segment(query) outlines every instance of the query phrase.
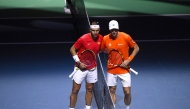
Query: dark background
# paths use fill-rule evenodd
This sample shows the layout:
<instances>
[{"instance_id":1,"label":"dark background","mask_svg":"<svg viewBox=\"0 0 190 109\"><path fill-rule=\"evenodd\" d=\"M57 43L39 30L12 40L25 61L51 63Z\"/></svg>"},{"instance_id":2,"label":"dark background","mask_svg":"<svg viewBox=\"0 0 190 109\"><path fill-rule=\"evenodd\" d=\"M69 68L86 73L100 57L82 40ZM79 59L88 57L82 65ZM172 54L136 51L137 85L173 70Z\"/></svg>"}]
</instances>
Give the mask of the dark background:
<instances>
[{"instance_id":1,"label":"dark background","mask_svg":"<svg viewBox=\"0 0 190 109\"><path fill-rule=\"evenodd\" d=\"M72 45L79 37L73 25L73 18L65 13L55 12L39 9L12 8L8 9L1 9L0 12L0 109L69 109L69 96L71 91L72 85L71 79L67 76L73 71L74 61L69 51L69 50ZM131 109L189 109L190 107L189 100L190 102L190 72L190 59L189 55L190 43L189 31L190 23L190 16L189 10L184 10L179 7L179 12L178 8L166 9L163 7L158 7L162 12L161 14L155 13L160 11L155 9L153 13L136 11L136 12L127 10L123 11L104 9L98 7L94 9L87 5L87 9L90 21L99 21L101 28L100 34L105 35L109 33L108 26L109 21L114 19L118 21L120 26L120 31L130 34L140 47L140 51L131 63L132 68L139 72L137 76L131 73L132 79L132 98ZM156 5L143 8L149 8L150 12L155 7L157 7L156 3L168 3L174 5L189 7L189 1L159 1L155 0L149 1L142 1L144 2L138 1L137 3L139 8L142 7L138 3L149 2L154 2ZM117 97L116 109L122 109L126 108L123 102L123 93L121 84L119 83L116 93ZM78 98L78 101L76 105L76 109L84 109L85 103L84 98L85 90L85 86L83 82ZM80 25L78 29L82 31L88 28L84 22L87 20L80 20ZM95 4L102 3L113 7L118 4L111 4L105 1L89 1ZM106 62L104 61L103 54L100 54L101 61L106 75ZM94 109L98 109L95 102L93 99L92 108ZM117 0L119 5L122 5L121 1ZM61 9L64 7L56 7L56 9ZM91 12L96 12L95 15Z\"/></svg>"},{"instance_id":2,"label":"dark background","mask_svg":"<svg viewBox=\"0 0 190 109\"><path fill-rule=\"evenodd\" d=\"M109 21L113 19L118 20L120 28L120 30L129 34L135 39L133 40L157 40L178 39L189 40L189 36L190 32L189 30L190 22L190 15L182 15L178 16L140 16L118 17L89 17L90 21L97 21L100 23L101 29L100 34L105 35L109 33L108 26ZM1 33L0 41L1 43L20 42L64 42L71 41L69 42L75 41L78 37L74 28L72 24L72 18L67 17L69 18L28 18L6 19L0 19L0 30L1 28L0 35ZM81 25L80 29L84 28L87 28L86 25Z\"/></svg>"},{"instance_id":3,"label":"dark background","mask_svg":"<svg viewBox=\"0 0 190 109\"><path fill-rule=\"evenodd\" d=\"M120 31L123 31L129 34L136 40L153 40L182 39L189 39L190 13L190 1L169 0L165 1L161 0L127 1L124 2L120 0L117 1L117 3L112 0L108 1L98 1L89 0L85 1L87 13L88 13L90 22L95 21L99 21L101 28L101 34L105 35L109 33L108 26L109 21L114 19L119 21ZM19 1L20 3L14 3L10 1L1 1L0 10L0 43L33 42L71 42L76 41L79 36L76 31L73 25L74 20L71 14L66 14L64 11L65 4L64 1L38 1L33 1L29 2L23 1ZM79 31L86 30L79 35L81 35L87 31L88 33L88 26L84 23L87 19L85 17L80 19L77 21L80 26L77 27ZM78 8L79 15L84 16L85 12L81 12L82 8ZM79 6L83 6L83 5L75 3Z\"/></svg>"}]
</instances>

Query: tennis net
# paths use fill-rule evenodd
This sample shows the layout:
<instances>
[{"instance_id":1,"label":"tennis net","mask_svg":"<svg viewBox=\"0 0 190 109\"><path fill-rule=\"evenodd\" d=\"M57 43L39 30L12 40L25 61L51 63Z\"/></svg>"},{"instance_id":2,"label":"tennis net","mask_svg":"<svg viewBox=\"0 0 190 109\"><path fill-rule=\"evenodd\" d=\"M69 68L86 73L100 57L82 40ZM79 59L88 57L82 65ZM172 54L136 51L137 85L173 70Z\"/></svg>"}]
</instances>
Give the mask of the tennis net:
<instances>
[{"instance_id":1,"label":"tennis net","mask_svg":"<svg viewBox=\"0 0 190 109\"><path fill-rule=\"evenodd\" d=\"M100 58L100 57L98 54L97 63L98 79L98 81L94 84L94 88L93 90L95 99L98 109L115 109L111 98L109 89L107 85L105 77L104 72Z\"/></svg>"},{"instance_id":2,"label":"tennis net","mask_svg":"<svg viewBox=\"0 0 190 109\"><path fill-rule=\"evenodd\" d=\"M90 25L87 12L85 8L85 5L83 0L67 0L67 7L69 7L69 9L70 9L73 20L73 25L75 29L77 34L76 39L86 33L89 32L89 25Z\"/></svg>"},{"instance_id":3,"label":"tennis net","mask_svg":"<svg viewBox=\"0 0 190 109\"><path fill-rule=\"evenodd\" d=\"M97 62L98 80L99 81L95 83L94 86L93 90L94 96L96 103L98 109L114 109L114 107L110 94L106 81L103 69L100 58L100 57L98 54ZM83 0L67 0L68 4L69 7L73 18L73 24L76 30L77 34L77 38L83 35L84 34L89 32L89 24L90 26L89 18L87 12L85 8L85 5Z\"/></svg>"}]
</instances>

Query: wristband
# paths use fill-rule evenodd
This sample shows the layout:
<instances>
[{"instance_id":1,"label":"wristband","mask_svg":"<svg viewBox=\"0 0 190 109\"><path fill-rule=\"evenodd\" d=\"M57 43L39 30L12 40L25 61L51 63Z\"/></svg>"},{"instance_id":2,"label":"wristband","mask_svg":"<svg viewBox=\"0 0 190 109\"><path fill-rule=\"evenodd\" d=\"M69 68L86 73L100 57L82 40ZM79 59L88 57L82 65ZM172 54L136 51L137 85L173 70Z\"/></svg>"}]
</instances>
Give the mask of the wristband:
<instances>
[{"instance_id":1,"label":"wristband","mask_svg":"<svg viewBox=\"0 0 190 109\"><path fill-rule=\"evenodd\" d=\"M128 60L132 61L134 57L135 56L130 55L128 58Z\"/></svg>"},{"instance_id":2,"label":"wristband","mask_svg":"<svg viewBox=\"0 0 190 109\"><path fill-rule=\"evenodd\" d=\"M75 61L76 62L80 61L77 55L74 55L73 58Z\"/></svg>"}]
</instances>

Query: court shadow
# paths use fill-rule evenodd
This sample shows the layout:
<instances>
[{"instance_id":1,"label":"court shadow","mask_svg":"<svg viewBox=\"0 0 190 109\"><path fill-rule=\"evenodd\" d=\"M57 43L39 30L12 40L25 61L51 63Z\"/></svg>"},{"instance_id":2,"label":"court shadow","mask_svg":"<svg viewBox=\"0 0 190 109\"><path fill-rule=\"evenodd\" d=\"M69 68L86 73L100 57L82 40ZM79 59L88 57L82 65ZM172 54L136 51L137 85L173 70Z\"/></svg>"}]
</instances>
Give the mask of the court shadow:
<instances>
[{"instance_id":1,"label":"court shadow","mask_svg":"<svg viewBox=\"0 0 190 109\"><path fill-rule=\"evenodd\" d=\"M78 109L85 109L85 104L86 106L85 99L85 93L87 92L83 91L78 93L78 97L77 102L75 108ZM96 101L95 100L93 95L92 104L91 105L92 109L97 109Z\"/></svg>"},{"instance_id":2,"label":"court shadow","mask_svg":"<svg viewBox=\"0 0 190 109\"><path fill-rule=\"evenodd\" d=\"M116 104L116 108L119 109L124 109L125 107L124 106L119 104L119 102L123 102L124 105L124 96L118 95L116 94L117 99Z\"/></svg>"}]
</instances>

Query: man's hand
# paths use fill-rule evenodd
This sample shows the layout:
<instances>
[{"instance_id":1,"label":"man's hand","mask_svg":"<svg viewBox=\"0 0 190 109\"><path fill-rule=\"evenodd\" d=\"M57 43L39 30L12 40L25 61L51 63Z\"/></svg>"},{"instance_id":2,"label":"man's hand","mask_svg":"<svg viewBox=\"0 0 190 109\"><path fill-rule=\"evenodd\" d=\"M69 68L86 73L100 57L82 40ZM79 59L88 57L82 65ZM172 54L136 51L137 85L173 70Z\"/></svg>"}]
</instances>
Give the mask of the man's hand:
<instances>
[{"instance_id":1,"label":"man's hand","mask_svg":"<svg viewBox=\"0 0 190 109\"><path fill-rule=\"evenodd\" d=\"M120 66L120 67L127 68L129 67L128 64L129 66L130 60L125 60Z\"/></svg>"},{"instance_id":2,"label":"man's hand","mask_svg":"<svg viewBox=\"0 0 190 109\"><path fill-rule=\"evenodd\" d=\"M79 64L78 62L78 66L80 69L84 69L88 66L86 65L85 64L80 62Z\"/></svg>"}]
</instances>

